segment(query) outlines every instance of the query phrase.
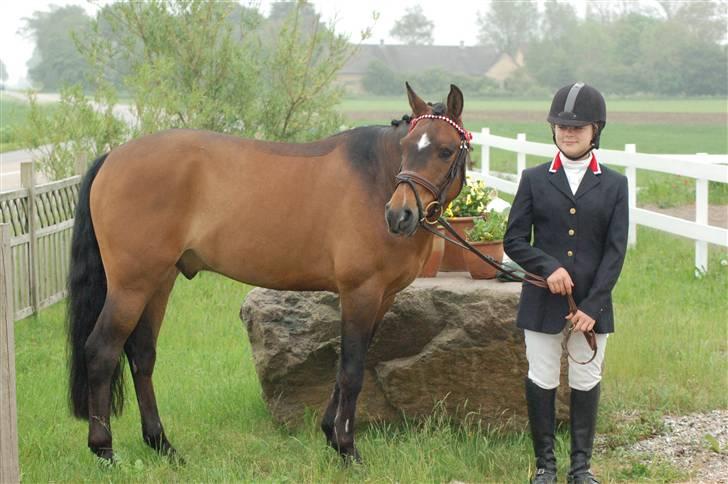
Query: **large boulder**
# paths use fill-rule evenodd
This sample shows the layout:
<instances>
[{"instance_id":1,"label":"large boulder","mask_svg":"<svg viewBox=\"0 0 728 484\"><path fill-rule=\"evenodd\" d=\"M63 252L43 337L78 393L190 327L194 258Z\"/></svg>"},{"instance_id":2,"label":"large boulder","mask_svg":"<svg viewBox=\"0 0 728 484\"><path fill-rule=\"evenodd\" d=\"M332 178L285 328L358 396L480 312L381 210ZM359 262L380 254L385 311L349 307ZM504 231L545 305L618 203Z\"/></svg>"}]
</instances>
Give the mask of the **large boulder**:
<instances>
[{"instance_id":1,"label":"large boulder","mask_svg":"<svg viewBox=\"0 0 728 484\"><path fill-rule=\"evenodd\" d=\"M440 404L455 418L481 419L483 423L500 425L521 424L527 419L523 387L527 369L522 330L517 329L514 323L521 284L471 279L466 273L441 274L438 278L418 279L398 295L394 304L381 323L367 356L363 389L359 398L357 417L359 421L395 421L403 416L418 417L428 415ZM277 291L257 288L248 294L241 310L241 318L246 324L257 371L266 401L275 419L288 426L296 426L301 423L307 407L323 414L333 387L339 355L340 316L338 295L332 293ZM562 385L558 396L557 413L561 420L568 416L566 385ZM566 365L562 363L562 381L566 382Z\"/></svg>"}]
</instances>

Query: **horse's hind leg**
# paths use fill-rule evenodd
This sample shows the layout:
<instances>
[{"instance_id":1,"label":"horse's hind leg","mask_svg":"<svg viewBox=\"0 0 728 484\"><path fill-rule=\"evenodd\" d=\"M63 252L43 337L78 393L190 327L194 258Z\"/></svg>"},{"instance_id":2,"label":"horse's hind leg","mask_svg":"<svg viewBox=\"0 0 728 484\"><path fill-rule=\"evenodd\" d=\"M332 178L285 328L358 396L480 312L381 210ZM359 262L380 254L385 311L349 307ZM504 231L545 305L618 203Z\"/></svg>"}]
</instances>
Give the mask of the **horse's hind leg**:
<instances>
[{"instance_id":1,"label":"horse's hind leg","mask_svg":"<svg viewBox=\"0 0 728 484\"><path fill-rule=\"evenodd\" d=\"M134 329L146 303L147 296L140 291L116 290L109 288L103 308L94 327L85 344L84 350L86 359L88 376L88 395L89 425L88 446L97 456L109 460L113 460L112 439L110 417L112 406L112 387L120 382L121 375L118 371L121 352L124 344ZM120 388L121 401L115 406L119 412L123 404L123 388Z\"/></svg>"},{"instance_id":2,"label":"horse's hind leg","mask_svg":"<svg viewBox=\"0 0 728 484\"><path fill-rule=\"evenodd\" d=\"M175 456L180 459L175 450L166 437L159 414L152 379L156 357L156 343L170 294L178 273L174 271L163 283L147 304L136 327L128 339L124 347L130 366L140 412L142 427L142 433L145 443L162 455Z\"/></svg>"}]
</instances>

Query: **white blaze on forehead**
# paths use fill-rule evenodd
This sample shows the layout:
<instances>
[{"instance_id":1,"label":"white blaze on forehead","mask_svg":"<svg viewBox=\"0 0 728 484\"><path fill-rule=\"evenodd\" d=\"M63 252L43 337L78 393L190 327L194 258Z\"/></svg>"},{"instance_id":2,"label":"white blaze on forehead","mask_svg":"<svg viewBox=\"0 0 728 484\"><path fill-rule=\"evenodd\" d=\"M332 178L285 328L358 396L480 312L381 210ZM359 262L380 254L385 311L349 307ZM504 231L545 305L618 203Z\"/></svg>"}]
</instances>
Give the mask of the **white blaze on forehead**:
<instances>
[{"instance_id":1,"label":"white blaze on forehead","mask_svg":"<svg viewBox=\"0 0 728 484\"><path fill-rule=\"evenodd\" d=\"M429 139L427 133L424 133L421 137L417 144L418 150L420 151L422 150L431 144L430 140Z\"/></svg>"}]
</instances>

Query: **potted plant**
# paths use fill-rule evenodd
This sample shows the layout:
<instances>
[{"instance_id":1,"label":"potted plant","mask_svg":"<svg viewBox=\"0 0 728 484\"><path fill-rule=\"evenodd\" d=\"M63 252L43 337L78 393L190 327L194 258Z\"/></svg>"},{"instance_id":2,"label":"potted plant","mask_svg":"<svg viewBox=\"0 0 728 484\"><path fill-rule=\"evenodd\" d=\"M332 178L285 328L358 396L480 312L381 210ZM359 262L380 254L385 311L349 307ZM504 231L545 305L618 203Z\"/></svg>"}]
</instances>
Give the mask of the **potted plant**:
<instances>
[{"instance_id":1,"label":"potted plant","mask_svg":"<svg viewBox=\"0 0 728 484\"><path fill-rule=\"evenodd\" d=\"M446 218L460 236L465 237L465 231L472 227L474 219L483 215L488 205L497 195L495 189L488 187L481 181L469 180L459 194L450 204L444 212ZM446 242L445 250L440 270L454 272L467 270L464 259L464 249Z\"/></svg>"},{"instance_id":2,"label":"potted plant","mask_svg":"<svg viewBox=\"0 0 728 484\"><path fill-rule=\"evenodd\" d=\"M502 262L503 258L503 238L507 227L508 211L503 212L491 211L484 217L475 220L472 228L466 231L466 239L477 249L482 253L491 257L498 262ZM496 277L497 269L491 266L485 262L476 255L468 251L464 255L467 269L473 279L491 279Z\"/></svg>"}]
</instances>

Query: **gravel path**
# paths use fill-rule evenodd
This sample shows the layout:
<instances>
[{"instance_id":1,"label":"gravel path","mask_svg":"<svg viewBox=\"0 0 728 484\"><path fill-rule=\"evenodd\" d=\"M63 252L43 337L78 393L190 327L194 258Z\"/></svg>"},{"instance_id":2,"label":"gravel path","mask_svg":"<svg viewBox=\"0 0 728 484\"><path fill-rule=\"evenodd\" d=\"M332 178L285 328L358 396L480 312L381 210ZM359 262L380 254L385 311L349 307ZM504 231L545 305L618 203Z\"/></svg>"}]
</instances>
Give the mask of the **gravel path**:
<instances>
[{"instance_id":1,"label":"gravel path","mask_svg":"<svg viewBox=\"0 0 728 484\"><path fill-rule=\"evenodd\" d=\"M663 420L666 428L664 433L635 444L628 450L644 456L644 462L652 462L656 460L669 462L676 467L690 471L692 478L689 482L728 483L728 410L716 410L706 413L699 413L676 417L665 416Z\"/></svg>"}]
</instances>

